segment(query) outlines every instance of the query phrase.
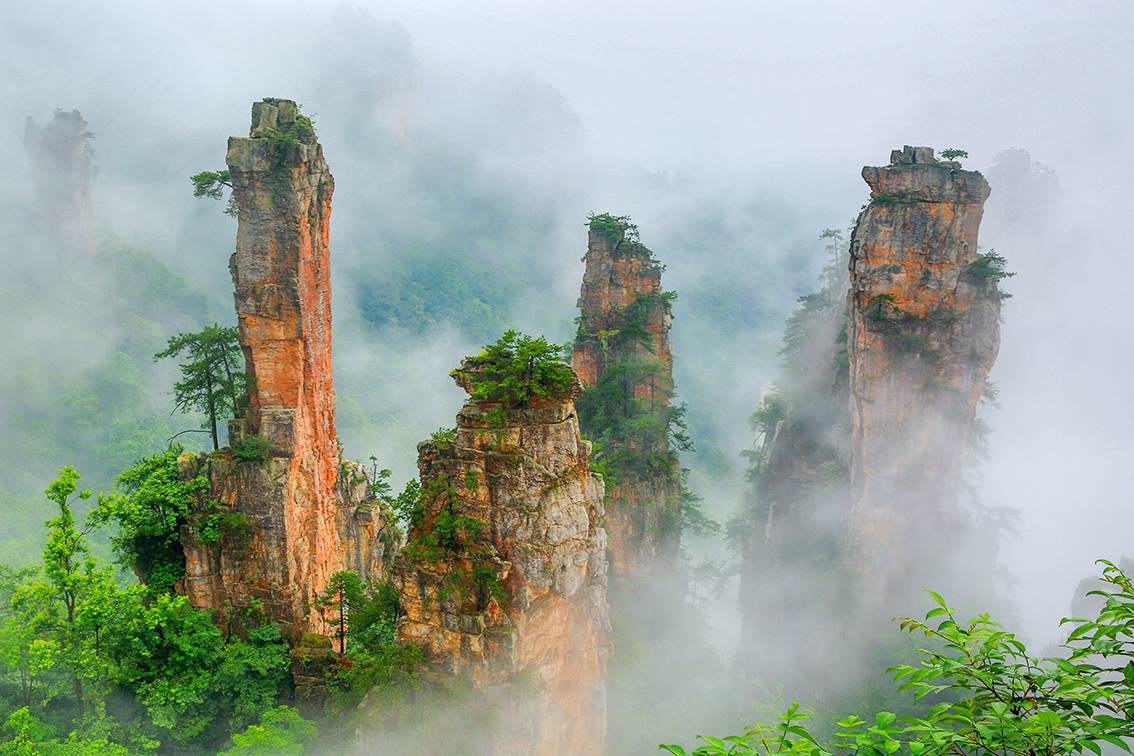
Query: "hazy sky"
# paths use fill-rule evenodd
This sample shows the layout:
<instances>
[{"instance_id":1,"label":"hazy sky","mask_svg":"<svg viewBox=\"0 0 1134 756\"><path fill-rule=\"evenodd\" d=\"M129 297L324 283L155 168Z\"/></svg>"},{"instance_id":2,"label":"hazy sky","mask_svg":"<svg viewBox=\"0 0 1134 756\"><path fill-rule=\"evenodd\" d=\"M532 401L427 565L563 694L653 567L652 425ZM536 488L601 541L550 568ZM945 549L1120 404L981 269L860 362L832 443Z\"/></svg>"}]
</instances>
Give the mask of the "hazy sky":
<instances>
[{"instance_id":1,"label":"hazy sky","mask_svg":"<svg viewBox=\"0 0 1134 756\"><path fill-rule=\"evenodd\" d=\"M1024 535L1003 554L1020 583L1026 629L1039 641L1052 637L1076 584L1097 557L1134 556L1134 508L1128 478L1134 466L1134 405L1129 388L1134 362L1128 323L1134 267L1130 246L1134 56L1134 5L1128 1L985 0L981 2L693 2L585 0L569 2L423 0L357 3L380 21L401 23L426 74L459 82L461 75L529 77L558 91L581 125L582 148L594 159L636 163L649 172L692 179L709 188L741 187L796 200L833 227L848 223L868 195L858 172L864 164L886 164L890 150L906 144L967 149L966 167L987 170L1000 150L1022 148L1058 174L1067 206L1039 236L998 237L998 247L1019 274L1004 287L1016 295L1006 307L1001 359L994 371L1004 408L988 417L995 431L985 499L1022 509ZM114 130L126 140L94 144L107 164L125 144L152 153L152 171L179 177L218 161L181 137L207 130L223 135L246 133L249 102L267 96L293 97L319 112L320 91L293 68L309 53L310 28L327 21L339 3L308 2L8 2L0 13L0 135L0 161L19 166L24 116L46 119L54 107L81 109L96 133ZM115 215L115 224L160 239L168 210L142 190ZM105 183L130 200L132 176L115 176ZM636 219L663 211L624 197ZM543 183L554 183L563 163L550 163Z\"/></svg>"}]
</instances>

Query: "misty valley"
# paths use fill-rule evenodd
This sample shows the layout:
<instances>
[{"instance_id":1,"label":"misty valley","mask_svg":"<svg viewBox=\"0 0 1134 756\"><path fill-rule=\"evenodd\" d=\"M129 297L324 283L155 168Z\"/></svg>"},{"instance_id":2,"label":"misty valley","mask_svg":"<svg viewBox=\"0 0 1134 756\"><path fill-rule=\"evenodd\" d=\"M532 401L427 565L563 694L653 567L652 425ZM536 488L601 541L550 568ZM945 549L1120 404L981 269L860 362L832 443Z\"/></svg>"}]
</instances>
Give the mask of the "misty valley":
<instances>
[{"instance_id":1,"label":"misty valley","mask_svg":"<svg viewBox=\"0 0 1134 756\"><path fill-rule=\"evenodd\" d=\"M277 96L253 101L248 136L225 133L246 111L199 131L140 121L130 133L105 129L74 109L27 116L22 141L24 168L2 204L0 506L0 754L464 754L470 756L615 756L766 753L1050 756L1127 751L1134 735L1134 562L1113 554L1081 582L1047 647L1028 647L1000 548L1019 532L1021 511L982 490L1000 392L989 376L1013 330L1012 278L1027 265L981 241L988 232L1004 249L1054 235L1059 179L1022 148L1003 149L982 173L964 149L898 145L889 155L863 154L859 206L822 208L848 223L817 224L783 182L736 201L628 164L571 169L578 123L556 92L523 78L484 89L517 130L483 131L484 150L469 152L426 126L453 119L420 70L404 31L347 8L335 33L380 51L381 65L342 76L317 68L321 113ZM617 205L580 209L591 196L647 205L646 219ZM589 195L574 184L617 184L618 193ZM184 174L175 185L153 166L165 159Z\"/></svg>"}]
</instances>

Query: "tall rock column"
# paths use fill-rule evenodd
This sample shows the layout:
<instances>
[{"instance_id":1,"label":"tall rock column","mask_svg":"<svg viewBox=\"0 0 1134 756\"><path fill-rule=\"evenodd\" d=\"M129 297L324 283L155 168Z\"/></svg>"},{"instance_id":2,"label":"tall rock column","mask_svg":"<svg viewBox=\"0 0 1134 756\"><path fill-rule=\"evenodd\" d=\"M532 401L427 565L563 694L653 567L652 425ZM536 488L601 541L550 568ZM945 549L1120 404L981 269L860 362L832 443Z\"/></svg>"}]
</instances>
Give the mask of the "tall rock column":
<instances>
[{"instance_id":1,"label":"tall rock column","mask_svg":"<svg viewBox=\"0 0 1134 756\"><path fill-rule=\"evenodd\" d=\"M625 218L594 216L590 225L586 263L579 301L580 317L571 361L587 391L578 402L583 431L602 444L606 467L614 480L607 507L611 573L617 576L643 575L656 565L664 570L675 567L680 527L680 466L669 440L669 426L676 418L670 401L673 394L672 352L668 334L672 321L670 297L661 290L662 267L650 250L636 240L636 229Z\"/></svg>"},{"instance_id":2,"label":"tall rock column","mask_svg":"<svg viewBox=\"0 0 1134 756\"><path fill-rule=\"evenodd\" d=\"M445 676L470 681L479 701L491 703L486 751L496 756L567 756L603 753L606 728L606 666L610 651L606 596L606 542L603 527L603 480L589 468L590 443L581 439L572 398L581 387L576 383L568 392L516 406L493 400L469 400L458 413L455 433L438 435L418 446L422 493L406 545L393 563L393 578L406 613L398 625L398 639L421 642L434 670ZM484 365L467 359L453 377L470 391Z\"/></svg>"},{"instance_id":3,"label":"tall rock column","mask_svg":"<svg viewBox=\"0 0 1134 756\"><path fill-rule=\"evenodd\" d=\"M995 280L978 263L977 233L989 187L981 175L935 159L931 148L908 148L892 153L891 166L863 168L863 176L871 189L871 201L860 216L851 241L848 346L851 410L851 531L846 544L846 563L862 582L865 613L883 612L906 592L930 587L925 581L941 563L958 558L962 525L958 504L962 468L978 402L998 351L1000 299Z\"/></svg>"},{"instance_id":4,"label":"tall rock column","mask_svg":"<svg viewBox=\"0 0 1134 756\"><path fill-rule=\"evenodd\" d=\"M190 527L182 534L187 560L186 588L194 605L211 607L263 605L266 614L299 634L308 629L324 629L318 617L309 614L311 602L337 569L354 569L368 579L382 564L386 523L378 505L367 491L365 470L343 463L336 435L331 360L331 300L328 237L333 181L310 121L300 114L294 101L270 98L253 105L251 137L230 137L227 160L239 217L236 251L230 260L239 328L238 338L246 359L248 402L239 419L229 424L233 453L189 460L184 475L204 471L212 486L201 507L207 511L209 500L236 514L245 527L219 544L206 543L199 528ZM258 448L263 459L248 458Z\"/></svg>"},{"instance_id":5,"label":"tall rock column","mask_svg":"<svg viewBox=\"0 0 1134 756\"><path fill-rule=\"evenodd\" d=\"M81 253L93 255L95 251L92 204L90 155L86 122L77 110L66 112L56 109L52 122L41 127L29 116L25 128L25 146L31 159L33 180L37 194L37 219L48 235L56 239L64 254Z\"/></svg>"}]
</instances>

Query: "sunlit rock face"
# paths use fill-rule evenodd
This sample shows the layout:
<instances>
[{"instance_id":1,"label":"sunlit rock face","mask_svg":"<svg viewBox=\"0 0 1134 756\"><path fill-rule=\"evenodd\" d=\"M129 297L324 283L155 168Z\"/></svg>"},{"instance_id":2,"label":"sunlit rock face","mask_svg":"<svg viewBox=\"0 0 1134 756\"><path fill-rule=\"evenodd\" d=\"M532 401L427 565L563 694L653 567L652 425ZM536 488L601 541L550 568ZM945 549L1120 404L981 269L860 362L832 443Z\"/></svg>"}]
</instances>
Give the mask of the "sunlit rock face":
<instances>
[{"instance_id":1,"label":"sunlit rock face","mask_svg":"<svg viewBox=\"0 0 1134 756\"><path fill-rule=\"evenodd\" d=\"M93 255L95 251L91 185L91 163L87 140L87 123L77 110L69 112L57 110L51 122L41 127L29 116L26 121L24 143L30 158L33 182L37 193L36 219L44 233L56 240L63 255L78 253Z\"/></svg>"},{"instance_id":2,"label":"sunlit rock face","mask_svg":"<svg viewBox=\"0 0 1134 756\"><path fill-rule=\"evenodd\" d=\"M655 416L667 411L673 389L672 368L673 355L668 335L672 322L671 304L660 288L662 268L646 246L626 238L624 229L592 227L589 234L586 264L578 305L581 314L571 363L587 389L594 389L611 369L622 369L620 381L626 384L626 390ZM680 466L664 435L651 441L632 438L621 439L641 455L650 455L660 462L647 469L628 468L616 477L607 504L610 569L615 577L642 575L657 567L664 571L676 566L680 517ZM593 438L596 434L584 420L583 431Z\"/></svg>"},{"instance_id":3,"label":"sunlit rock face","mask_svg":"<svg viewBox=\"0 0 1134 756\"><path fill-rule=\"evenodd\" d=\"M958 506L962 468L978 402L998 351L1000 298L995 285L968 268L978 258L977 233L989 187L980 173L961 170L955 163L935 161L931 148L908 148L892 153L892 166L863 168L863 176L871 189L871 200L860 216L851 241L848 341L851 413L851 517L845 559L848 567L860 578L864 612L882 611L905 591L920 590L929 565L957 556L963 527Z\"/></svg>"},{"instance_id":4,"label":"sunlit rock face","mask_svg":"<svg viewBox=\"0 0 1134 756\"><path fill-rule=\"evenodd\" d=\"M398 639L421 643L434 672L471 682L480 700L494 702L488 752L499 755L602 754L606 728L605 677L610 648L606 598L606 539L603 527L603 480L589 470L590 443L581 440L573 401L566 396L533 402L531 407L489 415L496 403L468 401L458 414L455 437L437 437L418 446L423 495L420 515L408 534L407 545L393 562L393 576L405 613L398 626ZM468 384L456 370L459 385Z\"/></svg>"},{"instance_id":5,"label":"sunlit rock face","mask_svg":"<svg viewBox=\"0 0 1134 756\"><path fill-rule=\"evenodd\" d=\"M253 105L251 137L230 137L227 160L239 217L236 251L230 261L241 346L247 359L248 403L241 417L229 426L234 448L256 435L268 441L271 457L264 461L237 461L227 453L185 461L185 474L203 473L212 485L201 506L209 499L240 515L218 545L204 542L199 527L187 527L183 540L187 557L186 591L195 605L208 608L261 606L268 616L299 634L324 627L308 608L335 570L357 570L364 580L379 575L385 549L386 518L368 492L365 470L342 462L335 427L335 403L331 366L331 301L328 238L333 180L312 129L291 100L267 99Z\"/></svg>"}]
</instances>

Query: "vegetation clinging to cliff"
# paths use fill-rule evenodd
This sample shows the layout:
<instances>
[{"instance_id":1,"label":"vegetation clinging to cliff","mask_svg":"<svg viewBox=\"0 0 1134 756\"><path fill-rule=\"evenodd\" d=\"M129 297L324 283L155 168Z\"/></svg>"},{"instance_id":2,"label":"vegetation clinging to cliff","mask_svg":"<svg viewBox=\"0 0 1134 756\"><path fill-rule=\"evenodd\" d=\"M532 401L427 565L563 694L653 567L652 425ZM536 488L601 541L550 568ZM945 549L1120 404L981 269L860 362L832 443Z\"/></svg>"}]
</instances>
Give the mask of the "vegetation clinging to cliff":
<instances>
[{"instance_id":1,"label":"vegetation clinging to cliff","mask_svg":"<svg viewBox=\"0 0 1134 756\"><path fill-rule=\"evenodd\" d=\"M471 395L474 400L482 402L497 401L507 408L526 408L536 399L549 399L566 396L576 381L574 372L562 359L566 347L548 343L544 337L531 337L510 329L497 341L486 346L480 354L467 358L461 369L468 377L471 387Z\"/></svg>"},{"instance_id":2,"label":"vegetation clinging to cliff","mask_svg":"<svg viewBox=\"0 0 1134 756\"><path fill-rule=\"evenodd\" d=\"M639 242L638 226L632 223L629 216L617 216L607 213L598 214L590 213L588 217L587 227L601 234L616 243L625 240L633 242Z\"/></svg>"}]
</instances>

